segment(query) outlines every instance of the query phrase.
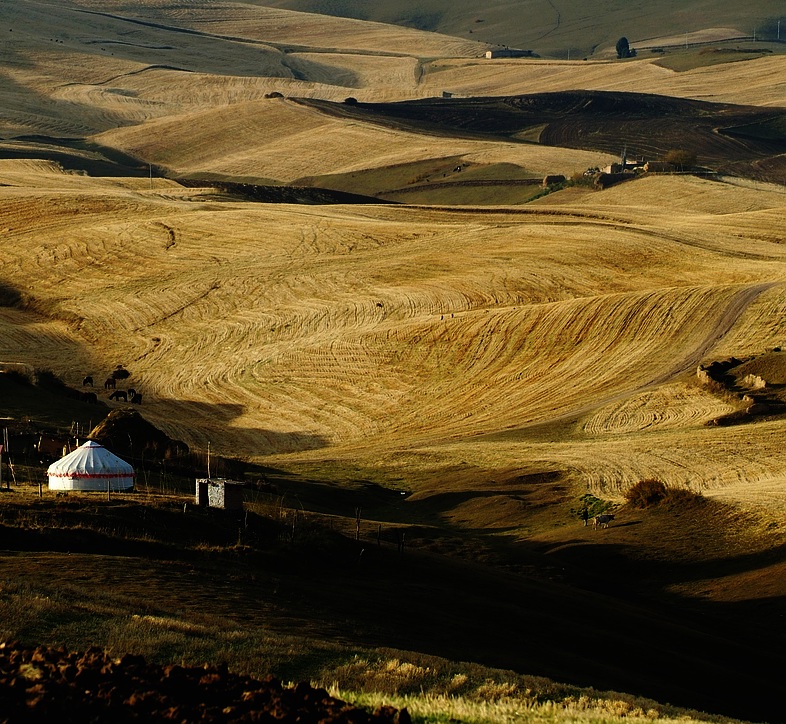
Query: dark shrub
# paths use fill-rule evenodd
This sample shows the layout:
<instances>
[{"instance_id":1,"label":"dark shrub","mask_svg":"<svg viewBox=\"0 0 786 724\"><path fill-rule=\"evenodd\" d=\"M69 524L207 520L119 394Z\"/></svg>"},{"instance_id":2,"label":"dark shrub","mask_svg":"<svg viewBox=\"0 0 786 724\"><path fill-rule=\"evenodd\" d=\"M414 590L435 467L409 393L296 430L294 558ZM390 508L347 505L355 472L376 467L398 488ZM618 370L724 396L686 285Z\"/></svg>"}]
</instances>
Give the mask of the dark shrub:
<instances>
[{"instance_id":1,"label":"dark shrub","mask_svg":"<svg viewBox=\"0 0 786 724\"><path fill-rule=\"evenodd\" d=\"M349 97L345 98L344 103L348 105L357 105L358 103L357 99L353 97Z\"/></svg>"},{"instance_id":2,"label":"dark shrub","mask_svg":"<svg viewBox=\"0 0 786 724\"><path fill-rule=\"evenodd\" d=\"M667 496L668 492L665 484L657 479L648 479L639 481L635 484L625 493L625 497L628 503L637 508L647 508L658 504L664 500Z\"/></svg>"},{"instance_id":3,"label":"dark shrub","mask_svg":"<svg viewBox=\"0 0 786 724\"><path fill-rule=\"evenodd\" d=\"M602 514L611 509L613 504L609 501L604 501L589 493L587 493L579 497L579 507L571 509L572 513L579 517L583 517L583 511L586 510L589 518Z\"/></svg>"},{"instance_id":4,"label":"dark shrub","mask_svg":"<svg viewBox=\"0 0 786 724\"><path fill-rule=\"evenodd\" d=\"M631 57L631 51L628 39L623 36L617 41L616 46L617 58L621 59Z\"/></svg>"},{"instance_id":5,"label":"dark shrub","mask_svg":"<svg viewBox=\"0 0 786 724\"><path fill-rule=\"evenodd\" d=\"M683 149L672 149L665 154L664 161L672 166L676 170L684 171L693 167L696 165L697 159L696 155L694 152Z\"/></svg>"}]
</instances>

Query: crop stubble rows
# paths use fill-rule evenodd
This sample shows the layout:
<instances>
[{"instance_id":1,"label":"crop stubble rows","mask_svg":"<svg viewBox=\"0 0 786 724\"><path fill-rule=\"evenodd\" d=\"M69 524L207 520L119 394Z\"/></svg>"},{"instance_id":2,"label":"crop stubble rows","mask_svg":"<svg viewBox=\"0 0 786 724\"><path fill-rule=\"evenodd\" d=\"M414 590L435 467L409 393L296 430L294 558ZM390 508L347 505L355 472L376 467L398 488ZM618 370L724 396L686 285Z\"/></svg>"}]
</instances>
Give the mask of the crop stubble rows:
<instances>
[{"instance_id":1,"label":"crop stubble rows","mask_svg":"<svg viewBox=\"0 0 786 724\"><path fill-rule=\"evenodd\" d=\"M75 383L85 371L84 350L72 359L63 356L63 339L83 339L99 364L125 363L146 393L146 414L179 437L252 457L331 445L330 456L345 454L377 459L383 451L438 447L437 458L466 457L465 442L478 434L521 430L517 442L489 444L480 457L493 468L540 461L565 465L594 487L618 491L645 472L700 486L727 485L743 475L758 480L784 474L777 456L763 449L751 464L736 433L706 430L701 424L717 412L718 405L675 384L625 402L626 396L656 380L663 382L712 347L711 328L732 329L745 304L728 311L732 300L759 297L740 322L749 347L775 343L783 329L774 311L783 292L760 284L780 280L781 247L762 240L762 231L740 243L754 225L704 212L680 212L666 236L650 228L645 208L653 202L646 187L617 212L559 209L496 212L371 207L326 209L211 202L196 191L193 196L86 181L80 189L67 174L63 189L32 192L23 184L58 175L17 166L16 185L0 189L0 220L10 244L3 258L4 280L35 300L32 306L65 322L46 325L35 346L11 309L3 316L7 354L19 349L20 362L48 363ZM590 409L605 400L609 407L593 413L583 429L593 440L555 440L553 445L523 444L528 426ZM697 213L728 230L696 242ZM740 190L693 180L712 201ZM682 452L676 457L658 453L651 427ZM722 453L706 459L720 436L729 441Z\"/></svg>"}]
</instances>

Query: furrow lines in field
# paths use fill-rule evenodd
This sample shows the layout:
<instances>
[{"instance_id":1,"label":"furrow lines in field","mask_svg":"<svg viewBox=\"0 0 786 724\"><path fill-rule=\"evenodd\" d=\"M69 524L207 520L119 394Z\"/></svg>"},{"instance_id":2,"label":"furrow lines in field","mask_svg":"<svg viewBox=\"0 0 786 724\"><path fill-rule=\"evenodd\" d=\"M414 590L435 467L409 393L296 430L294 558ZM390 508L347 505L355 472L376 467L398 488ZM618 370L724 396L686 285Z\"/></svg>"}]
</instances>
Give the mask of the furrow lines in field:
<instances>
[{"instance_id":1,"label":"furrow lines in field","mask_svg":"<svg viewBox=\"0 0 786 724\"><path fill-rule=\"evenodd\" d=\"M456 432L464 426L454 420L470 412L472 430L503 428L527 418L531 420L556 415L585 399L633 389L650 381L659 369L671 370L673 357L703 338L707 315L720 314L732 289L696 288L658 291L642 295L620 295L529 307L505 315L477 313L471 315L473 323L456 334L456 344L413 346L406 347L397 364L418 371L421 384L401 412L396 430L428 430L430 434L445 434L446 428ZM651 334L656 327L660 335Z\"/></svg>"},{"instance_id":2,"label":"furrow lines in field","mask_svg":"<svg viewBox=\"0 0 786 724\"><path fill-rule=\"evenodd\" d=\"M680 384L676 384L646 391L603 407L591 416L584 424L583 429L587 434L595 436L614 434L624 434L646 430L659 429L682 428L699 425L733 411L734 406L697 387Z\"/></svg>"},{"instance_id":3,"label":"furrow lines in field","mask_svg":"<svg viewBox=\"0 0 786 724\"><path fill-rule=\"evenodd\" d=\"M720 430L706 428L701 435L691 437L689 441L676 430L647 436L631 437L624 440L568 445L555 445L550 458L553 462L577 470L589 488L597 493L621 497L630 486L642 479L653 478L678 487L687 487L706 494L731 496L742 501L755 502L756 496L754 490L756 483L786 477L786 462L773 423L759 423L760 427L756 432L757 445L751 444L749 427ZM753 486L751 492L744 489L749 485Z\"/></svg>"}]
</instances>

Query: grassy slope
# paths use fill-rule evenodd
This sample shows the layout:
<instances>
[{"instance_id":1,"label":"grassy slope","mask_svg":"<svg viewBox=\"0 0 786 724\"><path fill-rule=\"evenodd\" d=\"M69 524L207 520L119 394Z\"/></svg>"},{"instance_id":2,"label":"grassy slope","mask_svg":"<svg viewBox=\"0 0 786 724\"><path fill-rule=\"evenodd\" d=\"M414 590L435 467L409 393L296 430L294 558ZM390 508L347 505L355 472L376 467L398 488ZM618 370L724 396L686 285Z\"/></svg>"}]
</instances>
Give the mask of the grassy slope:
<instances>
[{"instance_id":1,"label":"grassy slope","mask_svg":"<svg viewBox=\"0 0 786 724\"><path fill-rule=\"evenodd\" d=\"M655 475L746 510L751 536L701 538L708 516L698 512L688 539L669 519L632 514L610 536L611 552L655 561L645 572L693 607L701 598L718 602L699 610L743 624L754 608L753 628L732 633L755 638L783 595L779 565L783 421L776 417L733 429L703 427L729 404L692 385L690 371L701 359L761 352L783 344L782 189L655 177L601 193L552 195L525 209L334 207L320 209L230 202L159 179L102 179L70 175L40 162L3 162L0 171L1 282L19 291L26 308L0 308L0 360L52 367L73 383L125 363L145 394L145 413L179 439L277 463L314 478L350 484L369 479L413 492L401 514L406 521L441 522L459 540L428 543L440 549L459 547L467 529L503 531L502 550L515 538L542 546L561 564L594 570L601 547L577 537L568 512L582 491L617 500L641 476ZM574 87L617 87L767 104L783 103L784 87L774 82L783 61L771 58L675 73L646 62L615 64L443 60L422 64L420 37L359 25L350 45L362 55L334 53L347 26L307 25L310 39L294 35L295 24L263 46L220 39L214 35L258 33L258 14L155 16L155 22L211 29L212 38L155 29L45 6L31 21L26 4L2 6L15 38L3 46L4 133L79 137L103 132L102 140L187 173L225 163L226 173L248 173L247 154L261 177L278 179L423 164L430 158L513 164L537 172L595 165L576 152L461 141L434 150L434 138L375 137L376 129L329 123L288 102L262 99L272 88L339 100L349 94L381 100L440 92L516 92ZM42 600L63 585L52 578L11 601ZM276 44L299 41L310 48L296 69ZM429 37L431 55L458 56L455 40ZM88 558L78 562L88 580L104 563ZM77 639L99 619L79 620L72 633ZM305 124L312 124L295 155L290 151ZM431 643L457 656L452 638ZM540 665L539 649L515 666ZM337 157L350 140L359 158ZM488 641L490 632L479 625L472 641ZM675 574L672 563L682 555L691 560ZM437 598L455 596L450 587L432 591Z\"/></svg>"},{"instance_id":2,"label":"grassy slope","mask_svg":"<svg viewBox=\"0 0 786 724\"><path fill-rule=\"evenodd\" d=\"M726 28L741 36L752 36L754 24L758 26L757 37L776 37L775 23L781 10L776 2L760 0L751 8L743 9L735 3L695 2L688 7L675 0L660 0L656 3L606 2L589 8L579 0L564 0L552 3L541 1L518 3L502 0L480 3L466 0L458 5L447 0L429 0L425 2L402 0L375 5L357 0L348 0L338 3L321 0L262 0L264 5L360 18L417 27L484 42L529 49L546 56L565 57L570 48L572 58L579 58L604 49L612 49L620 35L628 37L632 45L662 36L675 36L680 43L686 34L711 28Z\"/></svg>"}]
</instances>

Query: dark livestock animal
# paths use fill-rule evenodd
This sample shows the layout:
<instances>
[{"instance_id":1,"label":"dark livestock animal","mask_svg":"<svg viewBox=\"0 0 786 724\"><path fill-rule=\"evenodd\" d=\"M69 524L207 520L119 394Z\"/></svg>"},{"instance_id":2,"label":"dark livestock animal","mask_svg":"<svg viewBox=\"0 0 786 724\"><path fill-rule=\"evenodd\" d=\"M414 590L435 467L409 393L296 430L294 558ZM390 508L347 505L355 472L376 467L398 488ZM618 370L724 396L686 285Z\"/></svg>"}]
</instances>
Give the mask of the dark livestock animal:
<instances>
[{"instance_id":1,"label":"dark livestock animal","mask_svg":"<svg viewBox=\"0 0 786 724\"><path fill-rule=\"evenodd\" d=\"M602 514L594 517L593 522L593 527L596 528L600 527L604 528L608 528L610 522L614 520L615 516L612 514Z\"/></svg>"},{"instance_id":2,"label":"dark livestock animal","mask_svg":"<svg viewBox=\"0 0 786 724\"><path fill-rule=\"evenodd\" d=\"M98 401L96 393L92 392L86 392L82 394L82 400L89 404L97 404Z\"/></svg>"},{"instance_id":3,"label":"dark livestock animal","mask_svg":"<svg viewBox=\"0 0 786 724\"><path fill-rule=\"evenodd\" d=\"M135 393L131 400L131 403L136 404L142 404L142 394L140 393Z\"/></svg>"},{"instance_id":4,"label":"dark livestock animal","mask_svg":"<svg viewBox=\"0 0 786 724\"><path fill-rule=\"evenodd\" d=\"M82 382L83 386L93 386L93 380L92 376L88 376L90 375L84 377Z\"/></svg>"},{"instance_id":5,"label":"dark livestock animal","mask_svg":"<svg viewBox=\"0 0 786 724\"><path fill-rule=\"evenodd\" d=\"M115 389L116 385L116 380L112 377L108 377L105 381L104 385L105 389Z\"/></svg>"},{"instance_id":6,"label":"dark livestock animal","mask_svg":"<svg viewBox=\"0 0 786 724\"><path fill-rule=\"evenodd\" d=\"M120 401L118 400L122 399L123 401L127 401L127 395L126 391L122 390L116 390L109 395L109 399Z\"/></svg>"}]
</instances>

